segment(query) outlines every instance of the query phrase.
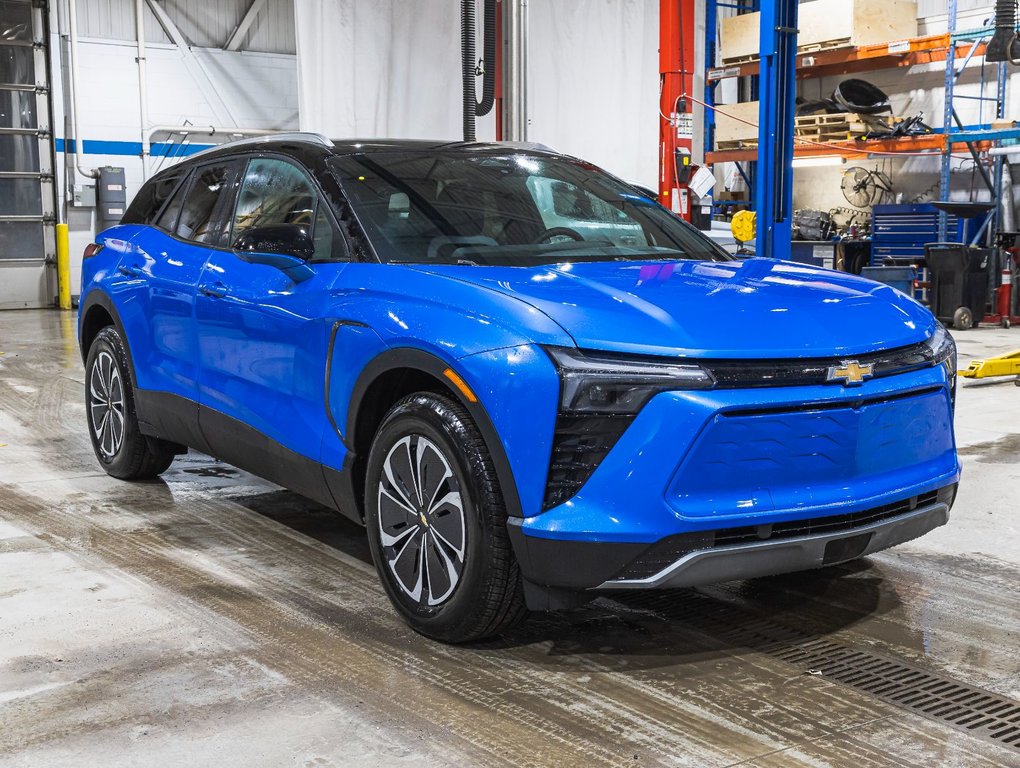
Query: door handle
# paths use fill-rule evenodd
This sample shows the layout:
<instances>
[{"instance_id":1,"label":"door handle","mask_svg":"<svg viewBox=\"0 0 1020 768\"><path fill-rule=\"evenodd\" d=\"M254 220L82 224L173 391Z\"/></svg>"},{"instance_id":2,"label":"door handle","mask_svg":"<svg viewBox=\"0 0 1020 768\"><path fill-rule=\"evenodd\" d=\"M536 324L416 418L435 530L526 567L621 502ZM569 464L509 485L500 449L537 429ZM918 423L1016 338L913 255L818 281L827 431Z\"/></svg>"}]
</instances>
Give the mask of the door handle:
<instances>
[{"instance_id":1,"label":"door handle","mask_svg":"<svg viewBox=\"0 0 1020 768\"><path fill-rule=\"evenodd\" d=\"M123 275L129 277L140 277L143 273L142 269L136 265L120 265L118 268L118 272Z\"/></svg>"},{"instance_id":2,"label":"door handle","mask_svg":"<svg viewBox=\"0 0 1020 768\"><path fill-rule=\"evenodd\" d=\"M204 285L199 287L199 292L203 295L212 298L222 298L227 295L225 287L221 282L217 282L211 285Z\"/></svg>"}]
</instances>

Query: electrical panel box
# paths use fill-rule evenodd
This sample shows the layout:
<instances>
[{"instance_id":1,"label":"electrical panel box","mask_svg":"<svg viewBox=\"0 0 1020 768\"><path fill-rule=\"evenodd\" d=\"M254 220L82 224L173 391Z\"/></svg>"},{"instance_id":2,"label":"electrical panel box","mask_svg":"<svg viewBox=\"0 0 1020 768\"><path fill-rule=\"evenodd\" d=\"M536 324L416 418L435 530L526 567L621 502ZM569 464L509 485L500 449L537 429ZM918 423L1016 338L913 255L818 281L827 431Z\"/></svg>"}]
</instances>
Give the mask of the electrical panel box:
<instances>
[{"instance_id":1,"label":"electrical panel box","mask_svg":"<svg viewBox=\"0 0 1020 768\"><path fill-rule=\"evenodd\" d=\"M119 222L125 212L127 204L124 168L107 166L98 169L97 212L97 218L107 227Z\"/></svg>"},{"instance_id":2,"label":"electrical panel box","mask_svg":"<svg viewBox=\"0 0 1020 768\"><path fill-rule=\"evenodd\" d=\"M75 184L73 188L72 205L76 207L94 207L96 203L96 192L95 185L90 184L84 185Z\"/></svg>"}]
</instances>

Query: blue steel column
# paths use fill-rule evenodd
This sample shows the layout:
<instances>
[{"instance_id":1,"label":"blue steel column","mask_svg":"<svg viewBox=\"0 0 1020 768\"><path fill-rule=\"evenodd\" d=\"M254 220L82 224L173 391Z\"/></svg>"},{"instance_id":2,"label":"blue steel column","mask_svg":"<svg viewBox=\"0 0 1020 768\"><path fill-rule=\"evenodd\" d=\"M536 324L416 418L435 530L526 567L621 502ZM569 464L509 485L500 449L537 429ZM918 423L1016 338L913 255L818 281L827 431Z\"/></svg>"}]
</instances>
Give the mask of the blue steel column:
<instances>
[{"instance_id":1,"label":"blue steel column","mask_svg":"<svg viewBox=\"0 0 1020 768\"><path fill-rule=\"evenodd\" d=\"M707 105L704 112L703 150L707 152L714 149L715 110L711 107L715 105L715 92L717 83L710 80L708 76L709 71L716 66L716 50L715 46L718 22L718 0L706 0L705 7L705 89L704 100Z\"/></svg>"},{"instance_id":2,"label":"blue steel column","mask_svg":"<svg viewBox=\"0 0 1020 768\"><path fill-rule=\"evenodd\" d=\"M950 183L952 156L953 110L954 106L953 99L956 76L956 40L954 35L957 23L957 0L948 0L948 30L950 34L950 41L946 56L946 67L944 83L944 106L943 129L946 143L941 162L939 200L948 201L950 196ZM938 241L945 242L947 238L947 213L939 212Z\"/></svg>"},{"instance_id":3,"label":"blue steel column","mask_svg":"<svg viewBox=\"0 0 1020 768\"><path fill-rule=\"evenodd\" d=\"M755 195L757 220L756 255L784 259L790 257L792 233L792 167L795 105L795 68L797 37L797 0L773 0L762 3L760 22L761 56L759 84L759 137L757 186Z\"/></svg>"}]
</instances>

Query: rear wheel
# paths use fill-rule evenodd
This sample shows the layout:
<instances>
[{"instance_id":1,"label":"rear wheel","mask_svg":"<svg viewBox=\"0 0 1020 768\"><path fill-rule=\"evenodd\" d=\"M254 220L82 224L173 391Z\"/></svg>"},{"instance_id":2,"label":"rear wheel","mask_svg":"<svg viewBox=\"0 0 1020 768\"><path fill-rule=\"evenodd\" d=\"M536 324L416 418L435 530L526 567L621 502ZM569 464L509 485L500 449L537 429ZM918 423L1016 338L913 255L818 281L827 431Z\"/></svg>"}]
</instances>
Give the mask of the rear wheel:
<instances>
[{"instance_id":1,"label":"rear wheel","mask_svg":"<svg viewBox=\"0 0 1020 768\"><path fill-rule=\"evenodd\" d=\"M176 452L173 446L140 433L135 411L134 394L130 381L126 346L115 327L109 326L99 332L91 345L86 362L86 413L89 433L96 456L104 470L112 476L127 480L145 479L157 476L168 468Z\"/></svg>"},{"instance_id":2,"label":"rear wheel","mask_svg":"<svg viewBox=\"0 0 1020 768\"><path fill-rule=\"evenodd\" d=\"M366 484L367 525L371 550L382 583L394 607L417 632L447 642L467 642L497 635L522 619L526 614L519 571L508 537L506 510L492 463L478 429L460 404L434 393L422 392L405 397L388 412L374 439L368 461Z\"/></svg>"}]
</instances>

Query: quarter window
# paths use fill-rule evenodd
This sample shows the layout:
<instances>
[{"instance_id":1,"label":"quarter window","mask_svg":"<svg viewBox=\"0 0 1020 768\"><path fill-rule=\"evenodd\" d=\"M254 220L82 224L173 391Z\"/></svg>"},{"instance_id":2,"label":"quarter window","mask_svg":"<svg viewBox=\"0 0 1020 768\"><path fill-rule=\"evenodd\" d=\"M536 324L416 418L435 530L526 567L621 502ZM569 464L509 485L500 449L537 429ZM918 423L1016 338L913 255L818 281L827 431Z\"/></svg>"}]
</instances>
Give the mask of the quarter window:
<instances>
[{"instance_id":1,"label":"quarter window","mask_svg":"<svg viewBox=\"0 0 1020 768\"><path fill-rule=\"evenodd\" d=\"M175 231L180 213L182 208L189 184L186 177L183 182L178 186L169 203L167 203L158 217L155 222L155 226L161 229L171 233Z\"/></svg>"},{"instance_id":2,"label":"quarter window","mask_svg":"<svg viewBox=\"0 0 1020 768\"><path fill-rule=\"evenodd\" d=\"M121 224L154 224L157 215L167 200L177 187L178 183L186 173L183 168L174 171L151 180L145 184L135 197L122 219Z\"/></svg>"},{"instance_id":3,"label":"quarter window","mask_svg":"<svg viewBox=\"0 0 1020 768\"><path fill-rule=\"evenodd\" d=\"M213 245L221 244L224 239L225 227L221 225L222 218L221 213L224 199L229 197L231 187L235 179L238 162L207 166L196 170L177 223L176 234L181 238L195 242Z\"/></svg>"},{"instance_id":4,"label":"quarter window","mask_svg":"<svg viewBox=\"0 0 1020 768\"><path fill-rule=\"evenodd\" d=\"M258 158L249 163L234 212L231 243L248 228L284 224L295 224L305 227L312 236L315 246L315 260L333 259L335 245L339 240L316 190L303 172L290 162L271 158Z\"/></svg>"}]
</instances>

